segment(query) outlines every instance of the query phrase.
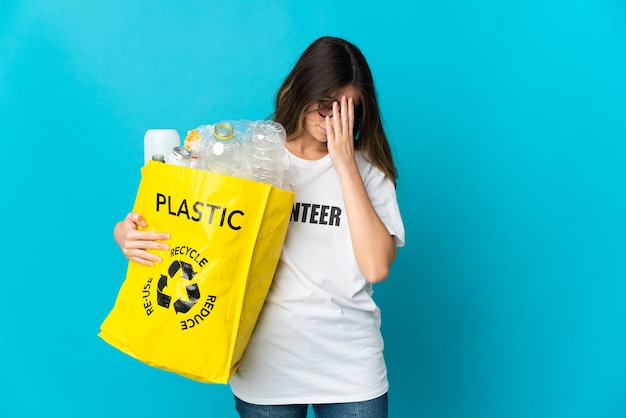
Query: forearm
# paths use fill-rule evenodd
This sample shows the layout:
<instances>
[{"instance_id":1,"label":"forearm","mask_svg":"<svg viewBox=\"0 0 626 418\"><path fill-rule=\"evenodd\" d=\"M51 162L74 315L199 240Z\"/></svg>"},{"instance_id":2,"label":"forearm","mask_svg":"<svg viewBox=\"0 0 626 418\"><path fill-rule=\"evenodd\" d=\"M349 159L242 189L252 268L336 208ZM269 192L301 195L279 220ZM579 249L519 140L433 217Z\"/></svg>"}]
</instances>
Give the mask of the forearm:
<instances>
[{"instance_id":1,"label":"forearm","mask_svg":"<svg viewBox=\"0 0 626 418\"><path fill-rule=\"evenodd\" d=\"M361 271L369 282L375 283L385 280L389 274L389 270L396 256L396 245L394 240L376 212L371 202L357 168L342 175L341 181L344 200L350 231L351 239L357 263Z\"/></svg>"}]
</instances>

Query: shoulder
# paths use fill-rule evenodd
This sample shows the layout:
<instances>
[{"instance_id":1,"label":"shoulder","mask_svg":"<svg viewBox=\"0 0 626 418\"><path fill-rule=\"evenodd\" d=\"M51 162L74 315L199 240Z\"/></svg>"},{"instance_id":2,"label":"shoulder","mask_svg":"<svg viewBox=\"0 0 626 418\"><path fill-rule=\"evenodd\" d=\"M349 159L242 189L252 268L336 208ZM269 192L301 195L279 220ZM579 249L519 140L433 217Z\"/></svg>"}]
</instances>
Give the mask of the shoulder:
<instances>
[{"instance_id":1,"label":"shoulder","mask_svg":"<svg viewBox=\"0 0 626 418\"><path fill-rule=\"evenodd\" d=\"M366 153L360 150L355 150L355 157L361 176L366 183L372 179L377 179L378 181L382 181L386 179L384 172L370 162L368 158Z\"/></svg>"},{"instance_id":2,"label":"shoulder","mask_svg":"<svg viewBox=\"0 0 626 418\"><path fill-rule=\"evenodd\" d=\"M360 170L362 175L366 173L375 168L372 163L371 163L367 157L367 154L363 151L359 150L355 150L355 159Z\"/></svg>"}]
</instances>

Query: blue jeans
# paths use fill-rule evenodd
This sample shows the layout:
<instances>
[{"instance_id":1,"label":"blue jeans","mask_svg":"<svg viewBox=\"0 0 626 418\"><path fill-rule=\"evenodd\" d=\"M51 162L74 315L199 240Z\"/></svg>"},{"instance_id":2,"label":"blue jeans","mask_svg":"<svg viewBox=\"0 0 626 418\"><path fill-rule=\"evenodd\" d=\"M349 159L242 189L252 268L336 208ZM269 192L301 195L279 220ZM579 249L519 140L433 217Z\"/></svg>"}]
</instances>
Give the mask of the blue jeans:
<instances>
[{"instance_id":1,"label":"blue jeans","mask_svg":"<svg viewBox=\"0 0 626 418\"><path fill-rule=\"evenodd\" d=\"M388 418L388 400L387 393L377 398L371 400L358 402L323 404L313 404L312 407L316 418ZM276 405L262 405L250 404L236 397L235 396L236 408L241 418L303 418L307 416L308 405L304 404Z\"/></svg>"}]
</instances>

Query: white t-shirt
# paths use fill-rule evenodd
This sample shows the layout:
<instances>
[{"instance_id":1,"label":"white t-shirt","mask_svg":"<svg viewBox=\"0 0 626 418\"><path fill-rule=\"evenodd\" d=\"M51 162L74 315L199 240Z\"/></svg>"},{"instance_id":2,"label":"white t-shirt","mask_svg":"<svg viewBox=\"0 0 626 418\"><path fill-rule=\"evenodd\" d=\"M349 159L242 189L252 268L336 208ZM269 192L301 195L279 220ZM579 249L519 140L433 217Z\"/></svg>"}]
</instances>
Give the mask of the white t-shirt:
<instances>
[{"instance_id":1,"label":"white t-shirt","mask_svg":"<svg viewBox=\"0 0 626 418\"><path fill-rule=\"evenodd\" d=\"M276 274L256 327L237 371L230 381L232 392L245 402L260 404L329 403L365 401L382 395L388 391L387 373L383 355L383 342L380 330L380 312L372 297L372 286L361 273L355 260L339 178L328 155L319 160L308 161L289 154L295 200L289 227ZM357 162L369 196L377 213L399 246L404 246L404 230L393 183L378 169L369 163L357 152Z\"/></svg>"}]
</instances>

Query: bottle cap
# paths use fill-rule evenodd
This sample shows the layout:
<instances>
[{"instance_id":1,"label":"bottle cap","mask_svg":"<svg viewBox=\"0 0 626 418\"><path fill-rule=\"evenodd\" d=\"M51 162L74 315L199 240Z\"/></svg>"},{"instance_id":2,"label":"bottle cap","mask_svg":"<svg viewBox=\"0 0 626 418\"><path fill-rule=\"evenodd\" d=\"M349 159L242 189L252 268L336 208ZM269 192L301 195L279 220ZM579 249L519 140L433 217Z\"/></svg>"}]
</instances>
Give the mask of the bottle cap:
<instances>
[{"instance_id":1,"label":"bottle cap","mask_svg":"<svg viewBox=\"0 0 626 418\"><path fill-rule=\"evenodd\" d=\"M222 122L215 125L214 132L214 136L219 140L226 141L234 136L234 131L233 127L230 123L226 122Z\"/></svg>"},{"instance_id":2,"label":"bottle cap","mask_svg":"<svg viewBox=\"0 0 626 418\"><path fill-rule=\"evenodd\" d=\"M174 147L172 150L172 154L175 159L179 161L182 160L191 159L192 155L191 151L185 148L185 147L177 146L179 147Z\"/></svg>"}]
</instances>

